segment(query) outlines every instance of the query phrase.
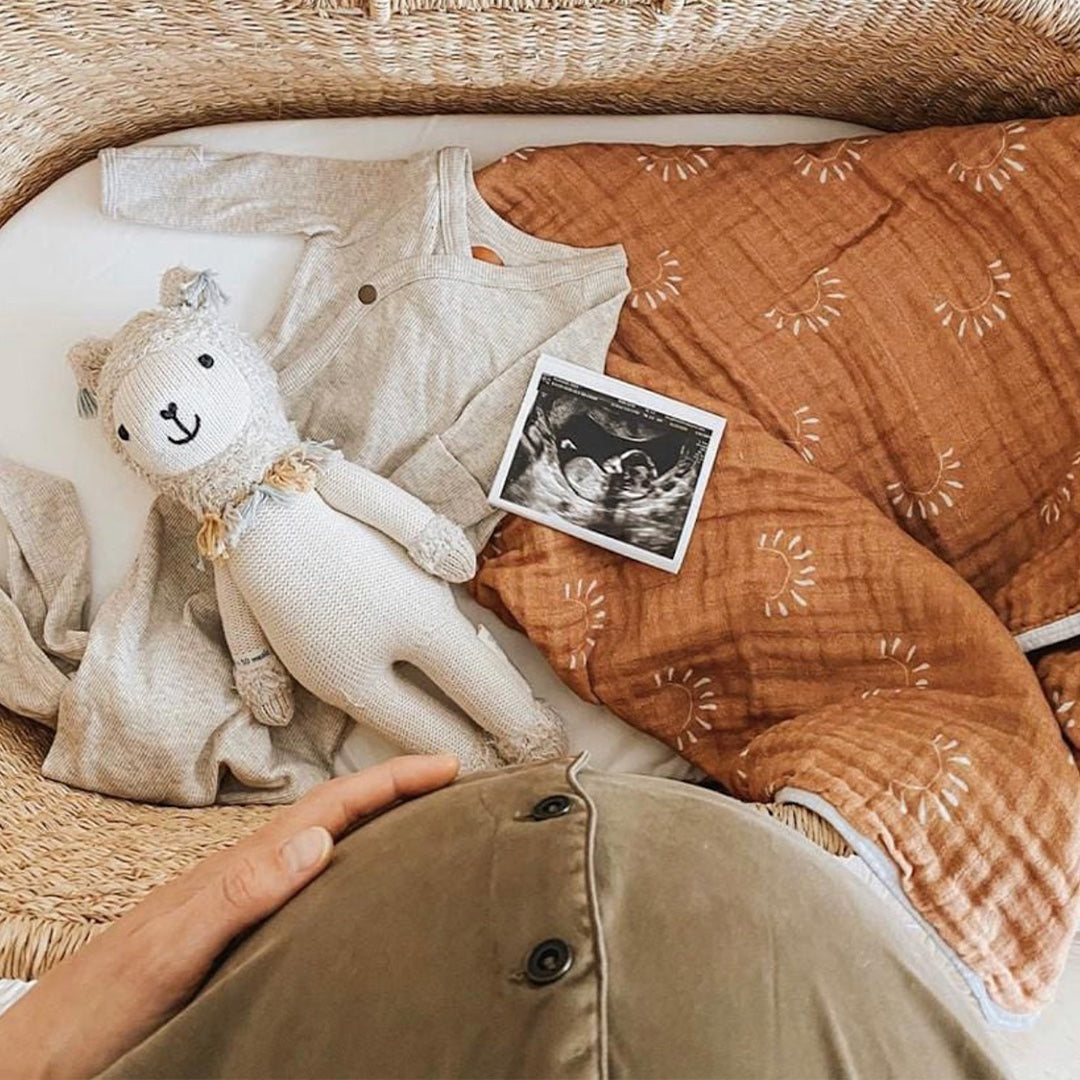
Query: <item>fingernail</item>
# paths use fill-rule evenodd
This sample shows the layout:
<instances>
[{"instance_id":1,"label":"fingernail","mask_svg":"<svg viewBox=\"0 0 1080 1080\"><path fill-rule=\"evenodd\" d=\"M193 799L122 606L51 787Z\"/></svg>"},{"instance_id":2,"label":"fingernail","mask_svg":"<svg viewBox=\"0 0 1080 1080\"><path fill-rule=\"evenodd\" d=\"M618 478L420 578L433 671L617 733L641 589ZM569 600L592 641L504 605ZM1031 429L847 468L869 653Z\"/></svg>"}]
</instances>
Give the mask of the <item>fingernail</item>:
<instances>
[{"instance_id":1,"label":"fingernail","mask_svg":"<svg viewBox=\"0 0 1080 1080\"><path fill-rule=\"evenodd\" d=\"M283 844L281 851L282 858L286 867L290 873L297 874L307 870L321 862L330 851L333 841L326 829L318 826L312 826L296 834Z\"/></svg>"}]
</instances>

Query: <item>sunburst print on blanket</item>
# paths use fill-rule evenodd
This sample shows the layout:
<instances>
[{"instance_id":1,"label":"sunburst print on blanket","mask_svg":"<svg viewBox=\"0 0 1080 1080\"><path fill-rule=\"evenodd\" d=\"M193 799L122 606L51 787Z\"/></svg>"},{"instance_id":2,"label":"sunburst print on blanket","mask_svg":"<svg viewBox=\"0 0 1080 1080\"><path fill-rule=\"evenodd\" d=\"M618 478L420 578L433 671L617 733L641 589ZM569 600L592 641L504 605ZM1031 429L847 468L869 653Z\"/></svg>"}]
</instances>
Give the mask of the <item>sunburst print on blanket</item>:
<instances>
[{"instance_id":1,"label":"sunburst print on blanket","mask_svg":"<svg viewBox=\"0 0 1080 1080\"><path fill-rule=\"evenodd\" d=\"M923 520L937 516L945 509L955 508L958 492L964 489L964 483L959 477L962 464L955 456L953 447L938 454L938 466L936 475L931 483L924 487L909 486L900 481L892 481L886 485L887 496L902 518L912 518L916 511Z\"/></svg>"},{"instance_id":2,"label":"sunburst print on blanket","mask_svg":"<svg viewBox=\"0 0 1080 1080\"><path fill-rule=\"evenodd\" d=\"M484 558L495 558L506 553L506 548L503 542L503 523L502 522L493 532L483 553Z\"/></svg>"},{"instance_id":3,"label":"sunburst print on blanket","mask_svg":"<svg viewBox=\"0 0 1080 1080\"><path fill-rule=\"evenodd\" d=\"M841 314L840 304L847 299L847 294L843 291L841 278L831 275L828 267L822 267L814 273L806 284L765 312L764 317L778 330L789 329L796 338L805 327L816 333L829 326L831 320L839 318Z\"/></svg>"},{"instance_id":4,"label":"sunburst print on blanket","mask_svg":"<svg viewBox=\"0 0 1080 1080\"><path fill-rule=\"evenodd\" d=\"M861 696L866 699L885 694L893 694L900 693L908 689L925 690L931 685L926 674L931 664L918 658L918 647L914 644L909 644L899 636L890 638L883 635L879 642L879 658L881 662L893 668L893 678L888 682L863 691Z\"/></svg>"},{"instance_id":5,"label":"sunburst print on blanket","mask_svg":"<svg viewBox=\"0 0 1080 1080\"><path fill-rule=\"evenodd\" d=\"M527 162L531 160L536 153L536 148L531 146L525 146L517 149L499 159L500 163L523 162Z\"/></svg>"},{"instance_id":6,"label":"sunburst print on blanket","mask_svg":"<svg viewBox=\"0 0 1080 1080\"><path fill-rule=\"evenodd\" d=\"M808 563L814 552L805 546L802 536L798 534L788 536L782 528L772 533L764 532L759 537L757 551L772 557L776 563L776 579L764 597L763 606L766 617L787 617L794 612L804 612L810 607L806 592L816 586L814 578L817 567Z\"/></svg>"},{"instance_id":7,"label":"sunburst print on blanket","mask_svg":"<svg viewBox=\"0 0 1080 1080\"><path fill-rule=\"evenodd\" d=\"M986 264L986 279L983 291L970 304L946 295L941 298L934 305L934 312L940 317L941 325L954 331L960 340L973 334L981 339L988 331L1007 318L1005 305L1012 297L1010 284L1011 275L1000 257Z\"/></svg>"},{"instance_id":8,"label":"sunburst print on blanket","mask_svg":"<svg viewBox=\"0 0 1080 1080\"><path fill-rule=\"evenodd\" d=\"M970 184L976 192L992 191L1001 192L1014 175L1025 172L1025 165L1018 159L1028 150L1024 138L1027 128L1023 122L1011 122L998 125L994 134L982 129L976 129L976 137L982 140L982 145L972 149L970 158L964 159L959 157L949 166L948 174L959 182Z\"/></svg>"},{"instance_id":9,"label":"sunburst print on blanket","mask_svg":"<svg viewBox=\"0 0 1080 1080\"><path fill-rule=\"evenodd\" d=\"M709 156L715 153L715 148L710 146L684 147L664 148L650 147L637 156L637 161L642 165L644 172L657 176L665 183L675 180L685 181L697 176L709 168Z\"/></svg>"},{"instance_id":10,"label":"sunburst print on blanket","mask_svg":"<svg viewBox=\"0 0 1080 1080\"><path fill-rule=\"evenodd\" d=\"M823 185L831 180L845 181L861 159L861 153L855 148L868 143L869 137L842 139L823 152L804 150L794 159L794 164L802 176L815 179Z\"/></svg>"},{"instance_id":11,"label":"sunburst print on blanket","mask_svg":"<svg viewBox=\"0 0 1080 1080\"><path fill-rule=\"evenodd\" d=\"M653 678L657 692L670 694L675 698L678 715L678 725L675 730L676 747L680 752L697 742L702 735L713 729L711 714L717 710L717 703L712 700L716 693L710 688L711 680L708 676L695 675L695 670L689 667L679 673L675 667L668 667L661 671L654 672Z\"/></svg>"},{"instance_id":12,"label":"sunburst print on blanket","mask_svg":"<svg viewBox=\"0 0 1080 1080\"><path fill-rule=\"evenodd\" d=\"M944 822L950 823L952 819L951 811L959 806L963 795L970 791L968 782L958 774L971 768L971 758L962 752L958 740L937 733L930 743L927 751L912 761L910 775L904 780L893 779L889 786L890 792L897 801L902 814L913 814L924 827L933 812Z\"/></svg>"},{"instance_id":13,"label":"sunburst print on blanket","mask_svg":"<svg viewBox=\"0 0 1080 1080\"><path fill-rule=\"evenodd\" d=\"M1076 718L1072 715L1076 704L1075 699L1066 699L1060 690L1053 690L1051 697L1051 702L1056 717L1063 731L1067 733L1076 727Z\"/></svg>"},{"instance_id":14,"label":"sunburst print on blanket","mask_svg":"<svg viewBox=\"0 0 1080 1080\"><path fill-rule=\"evenodd\" d=\"M809 405L803 404L792 412L795 420L795 430L790 438L785 441L809 463L813 463L821 440L819 432L820 419L812 413Z\"/></svg>"},{"instance_id":15,"label":"sunburst print on blanket","mask_svg":"<svg viewBox=\"0 0 1080 1080\"><path fill-rule=\"evenodd\" d=\"M1071 503L1077 467L1080 466L1080 451L1076 451L1071 460L1070 466L1052 494L1043 501L1039 509L1039 516L1044 525L1049 526L1057 523L1061 518L1067 506Z\"/></svg>"},{"instance_id":16,"label":"sunburst print on blanket","mask_svg":"<svg viewBox=\"0 0 1080 1080\"><path fill-rule=\"evenodd\" d=\"M566 664L572 672L586 667L599 633L606 628L607 613L603 606L605 599L595 579L586 582L579 578L576 583L564 582L562 588L562 597L567 615L565 628L570 637L569 646L566 652Z\"/></svg>"},{"instance_id":17,"label":"sunburst print on blanket","mask_svg":"<svg viewBox=\"0 0 1080 1080\"><path fill-rule=\"evenodd\" d=\"M746 769L740 765L736 767L735 774L737 781L742 785L747 785L749 778ZM750 751L751 747L748 743L739 753L738 757L741 762L745 763Z\"/></svg>"},{"instance_id":18,"label":"sunburst print on blanket","mask_svg":"<svg viewBox=\"0 0 1080 1080\"><path fill-rule=\"evenodd\" d=\"M629 295L629 306L635 310L645 307L655 311L659 305L679 295L683 277L678 259L669 248L659 252L655 258L655 265L642 284L634 284Z\"/></svg>"}]
</instances>

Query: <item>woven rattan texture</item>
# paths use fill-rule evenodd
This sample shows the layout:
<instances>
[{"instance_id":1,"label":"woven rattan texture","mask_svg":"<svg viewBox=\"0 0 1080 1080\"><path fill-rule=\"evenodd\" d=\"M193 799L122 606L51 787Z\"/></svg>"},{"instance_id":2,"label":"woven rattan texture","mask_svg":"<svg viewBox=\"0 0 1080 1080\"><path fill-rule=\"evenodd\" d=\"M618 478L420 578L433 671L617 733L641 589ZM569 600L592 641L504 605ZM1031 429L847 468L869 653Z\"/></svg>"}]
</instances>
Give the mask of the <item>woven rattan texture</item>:
<instances>
[{"instance_id":1,"label":"woven rattan texture","mask_svg":"<svg viewBox=\"0 0 1080 1080\"><path fill-rule=\"evenodd\" d=\"M0 6L0 222L51 181L101 148L184 127L237 120L398 112L511 111L771 111L838 117L886 129L1074 111L1080 101L1080 15L1074 0L690 0L492 0L250 0L220 4L205 0L5 0Z\"/></svg>"},{"instance_id":2,"label":"woven rattan texture","mask_svg":"<svg viewBox=\"0 0 1080 1080\"><path fill-rule=\"evenodd\" d=\"M0 977L26 978L39 973L129 908L147 892L209 853L256 829L273 812L266 807L221 807L187 810L144 805L75 790L41 777L40 766L52 734L38 725L0 712Z\"/></svg>"}]
</instances>

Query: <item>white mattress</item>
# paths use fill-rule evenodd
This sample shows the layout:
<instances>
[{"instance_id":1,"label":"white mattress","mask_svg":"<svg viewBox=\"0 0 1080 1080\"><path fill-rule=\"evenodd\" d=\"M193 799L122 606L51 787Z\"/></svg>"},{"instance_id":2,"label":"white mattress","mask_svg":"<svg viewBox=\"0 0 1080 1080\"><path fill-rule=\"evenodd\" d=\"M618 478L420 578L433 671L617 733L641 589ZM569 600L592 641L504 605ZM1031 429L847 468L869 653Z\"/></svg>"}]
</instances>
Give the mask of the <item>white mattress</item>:
<instances>
[{"instance_id":1,"label":"white mattress","mask_svg":"<svg viewBox=\"0 0 1080 1080\"><path fill-rule=\"evenodd\" d=\"M73 480L79 493L90 534L93 590L91 614L120 579L134 556L150 493L109 450L94 425L77 421L74 386L64 360L68 347L82 336L112 334L134 311L154 305L160 271L174 264L215 268L232 300L231 317L251 332L262 330L280 301L302 248L298 237L197 234L118 223L99 214L99 167L91 162L53 184L0 230L0 454ZM868 131L850 124L799 117L694 115L625 117L466 116L287 121L217 126L175 133L150 142L181 142L235 150L255 150L363 159L394 158L447 145L468 146L478 167L520 146L589 141L618 141L697 144L809 142ZM485 624L536 689L568 719L574 749L588 749L596 768L670 775L685 775L686 764L661 744L570 694L527 640L459 594L459 602L471 617ZM1032 1032L1007 1036L1001 1045L1024 1080L1080 1080L1080 957L1075 957L1057 1001ZM342 750L338 769L354 769L391 750L356 733Z\"/></svg>"}]
</instances>

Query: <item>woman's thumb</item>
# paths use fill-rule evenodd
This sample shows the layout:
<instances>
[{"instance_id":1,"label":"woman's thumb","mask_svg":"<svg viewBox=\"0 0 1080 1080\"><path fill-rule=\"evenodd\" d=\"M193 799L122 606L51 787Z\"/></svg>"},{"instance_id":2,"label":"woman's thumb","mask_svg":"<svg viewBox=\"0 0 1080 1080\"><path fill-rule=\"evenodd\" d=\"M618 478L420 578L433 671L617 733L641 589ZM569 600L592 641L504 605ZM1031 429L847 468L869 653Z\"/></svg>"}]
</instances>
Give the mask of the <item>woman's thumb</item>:
<instances>
[{"instance_id":1,"label":"woman's thumb","mask_svg":"<svg viewBox=\"0 0 1080 1080\"><path fill-rule=\"evenodd\" d=\"M329 860L333 847L332 836L323 826L308 826L281 841L271 842L269 837L255 837L226 854L219 879L220 929L225 940L245 930L269 916L322 871Z\"/></svg>"},{"instance_id":2,"label":"woman's thumb","mask_svg":"<svg viewBox=\"0 0 1080 1080\"><path fill-rule=\"evenodd\" d=\"M333 841L328 831L320 826L312 826L302 830L281 844L280 855L283 867L290 875L304 875L322 864L332 849Z\"/></svg>"}]
</instances>

